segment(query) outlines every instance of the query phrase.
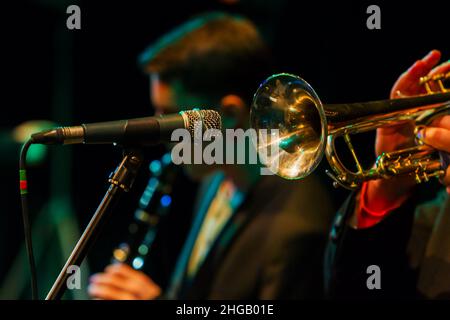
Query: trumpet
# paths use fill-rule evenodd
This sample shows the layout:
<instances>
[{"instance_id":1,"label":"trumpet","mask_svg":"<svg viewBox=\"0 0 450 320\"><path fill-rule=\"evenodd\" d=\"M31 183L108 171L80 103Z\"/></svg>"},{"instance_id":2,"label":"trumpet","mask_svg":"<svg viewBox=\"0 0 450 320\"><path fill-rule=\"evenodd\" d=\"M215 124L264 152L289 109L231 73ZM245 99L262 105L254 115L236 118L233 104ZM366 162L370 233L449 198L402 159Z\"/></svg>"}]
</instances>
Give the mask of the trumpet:
<instances>
[{"instance_id":1,"label":"trumpet","mask_svg":"<svg viewBox=\"0 0 450 320\"><path fill-rule=\"evenodd\" d=\"M335 187L340 186L349 189L356 189L365 181L376 179L388 179L394 176L405 174L414 176L417 183L428 181L434 177L440 178L446 173L442 164L444 158L448 162L448 154L441 153L423 144L417 134L422 127L438 117L450 113L450 91L444 84L450 77L450 73L440 74L433 77L424 77L419 81L426 89L427 93L420 96L367 102L343 104L323 104L314 90L304 79L292 74L283 73L273 75L264 81L255 93L250 113L251 127L259 133L263 129L278 133L266 135L266 139L258 139L256 145L261 161L274 173L286 179L302 179L312 173L325 155L333 171L327 170L327 174L332 178ZM396 124L405 121L413 121L415 126L416 142L415 146L379 155L373 167L364 169L351 142L351 135L365 132L381 127ZM355 169L349 169L343 164L336 151L335 142L338 137L343 138L355 163ZM438 91L432 91L437 87Z\"/></svg>"}]
</instances>

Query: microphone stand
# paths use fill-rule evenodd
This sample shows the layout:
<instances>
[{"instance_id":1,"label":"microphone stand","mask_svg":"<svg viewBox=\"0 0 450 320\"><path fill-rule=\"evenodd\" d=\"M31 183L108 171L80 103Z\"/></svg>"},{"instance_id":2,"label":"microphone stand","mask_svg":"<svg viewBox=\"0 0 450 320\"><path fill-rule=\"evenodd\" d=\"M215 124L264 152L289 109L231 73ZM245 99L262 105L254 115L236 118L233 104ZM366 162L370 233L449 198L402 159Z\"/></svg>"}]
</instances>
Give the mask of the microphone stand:
<instances>
[{"instance_id":1,"label":"microphone stand","mask_svg":"<svg viewBox=\"0 0 450 320\"><path fill-rule=\"evenodd\" d=\"M71 275L68 271L69 267L74 266L80 266L99 234L101 229L105 223L107 218L116 204L119 198L124 192L128 192L132 185L143 160L143 156L141 150L131 149L126 149L121 163L111 175L108 181L110 185L105 195L85 230L80 238L53 285L48 294L45 300L53 300L60 299L64 293L67 287L67 280Z\"/></svg>"}]
</instances>

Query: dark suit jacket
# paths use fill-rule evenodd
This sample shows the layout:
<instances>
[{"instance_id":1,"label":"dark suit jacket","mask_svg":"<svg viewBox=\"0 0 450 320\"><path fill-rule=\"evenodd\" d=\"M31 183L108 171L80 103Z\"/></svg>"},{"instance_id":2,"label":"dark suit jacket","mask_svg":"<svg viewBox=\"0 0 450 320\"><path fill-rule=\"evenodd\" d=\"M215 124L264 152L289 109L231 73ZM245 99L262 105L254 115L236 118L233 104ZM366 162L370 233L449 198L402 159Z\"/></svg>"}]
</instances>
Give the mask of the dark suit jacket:
<instances>
[{"instance_id":1,"label":"dark suit jacket","mask_svg":"<svg viewBox=\"0 0 450 320\"><path fill-rule=\"evenodd\" d=\"M424 184L417 187L413 195L399 208L392 212L378 224L370 228L357 230L349 226L348 221L354 210L355 204L355 194L349 197L337 214L329 239L326 257L326 276L327 291L330 297L335 298L450 298L450 199L441 186L437 182ZM366 283L369 275L366 268L371 265L380 266L381 284L381 290L369 290Z\"/></svg>"},{"instance_id":2,"label":"dark suit jacket","mask_svg":"<svg viewBox=\"0 0 450 320\"><path fill-rule=\"evenodd\" d=\"M326 235L332 215L332 209L325 190L314 176L301 181L288 181L272 175L260 179L219 235L206 259L193 279L186 279L184 267L182 280L173 284L168 298L201 299L263 299L320 297L323 291L322 264Z\"/></svg>"}]
</instances>

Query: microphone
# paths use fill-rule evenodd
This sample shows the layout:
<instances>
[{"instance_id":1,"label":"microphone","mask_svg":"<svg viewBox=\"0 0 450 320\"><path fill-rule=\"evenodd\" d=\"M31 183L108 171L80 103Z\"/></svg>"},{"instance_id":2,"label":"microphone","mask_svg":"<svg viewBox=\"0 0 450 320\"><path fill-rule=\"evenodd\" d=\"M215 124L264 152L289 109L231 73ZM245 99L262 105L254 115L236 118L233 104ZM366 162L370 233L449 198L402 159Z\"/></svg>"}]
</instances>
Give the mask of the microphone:
<instances>
[{"instance_id":1,"label":"microphone","mask_svg":"<svg viewBox=\"0 0 450 320\"><path fill-rule=\"evenodd\" d=\"M193 138L195 129L200 123L203 131L210 129L221 129L221 118L218 112L211 110L195 110L183 111L179 113L156 117L148 117L114 121L83 124L79 126L61 127L36 133L31 135L32 144L110 144L115 143L123 145L141 146L152 145L163 142L170 142L172 132L177 129L183 128L188 130Z\"/></svg>"}]
</instances>

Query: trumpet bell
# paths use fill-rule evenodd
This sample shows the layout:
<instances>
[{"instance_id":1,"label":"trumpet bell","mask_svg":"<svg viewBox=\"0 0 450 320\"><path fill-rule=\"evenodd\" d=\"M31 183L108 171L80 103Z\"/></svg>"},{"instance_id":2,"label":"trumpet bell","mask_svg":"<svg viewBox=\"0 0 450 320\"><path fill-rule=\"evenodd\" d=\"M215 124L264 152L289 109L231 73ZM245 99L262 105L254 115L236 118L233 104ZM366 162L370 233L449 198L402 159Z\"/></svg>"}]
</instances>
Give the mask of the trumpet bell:
<instances>
[{"instance_id":1,"label":"trumpet bell","mask_svg":"<svg viewBox=\"0 0 450 320\"><path fill-rule=\"evenodd\" d=\"M301 179L312 173L321 161L325 150L327 133L327 123L323 106L318 96L310 85L299 76L283 73L271 76L262 83L255 94L251 108L250 115L251 127L257 131L258 137L256 144L258 154L261 162L275 174L287 179Z\"/></svg>"}]
</instances>

